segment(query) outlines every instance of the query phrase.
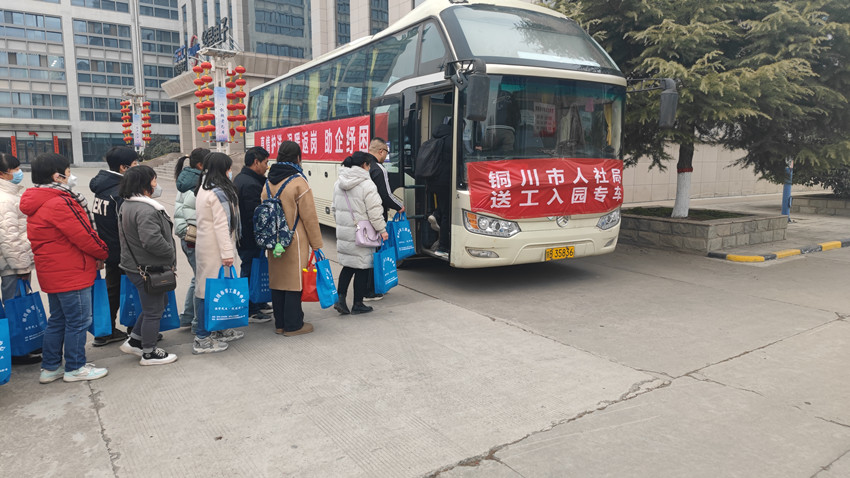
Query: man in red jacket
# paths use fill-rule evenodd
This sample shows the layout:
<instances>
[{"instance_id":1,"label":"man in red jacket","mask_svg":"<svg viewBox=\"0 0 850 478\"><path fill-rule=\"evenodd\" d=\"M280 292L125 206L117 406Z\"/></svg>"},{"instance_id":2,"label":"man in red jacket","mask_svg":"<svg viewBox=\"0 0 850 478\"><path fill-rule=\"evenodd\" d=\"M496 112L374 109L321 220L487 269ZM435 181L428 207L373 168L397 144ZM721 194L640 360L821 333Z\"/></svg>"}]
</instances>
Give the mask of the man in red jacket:
<instances>
[{"instance_id":1,"label":"man in red jacket","mask_svg":"<svg viewBox=\"0 0 850 478\"><path fill-rule=\"evenodd\" d=\"M43 341L43 355L40 383L49 383L61 378L67 382L99 379L106 375L108 370L87 363L85 349L87 330L92 321L92 287L97 273L108 256L108 247L100 238L92 225L93 221L84 197L72 191L77 179L71 174L69 160L55 153L42 153L32 163L32 181L35 186L24 192L20 202L21 211L28 216L27 235L33 250L36 270L41 288L48 296L50 315ZM64 349L65 369L60 368Z\"/></svg>"}]
</instances>

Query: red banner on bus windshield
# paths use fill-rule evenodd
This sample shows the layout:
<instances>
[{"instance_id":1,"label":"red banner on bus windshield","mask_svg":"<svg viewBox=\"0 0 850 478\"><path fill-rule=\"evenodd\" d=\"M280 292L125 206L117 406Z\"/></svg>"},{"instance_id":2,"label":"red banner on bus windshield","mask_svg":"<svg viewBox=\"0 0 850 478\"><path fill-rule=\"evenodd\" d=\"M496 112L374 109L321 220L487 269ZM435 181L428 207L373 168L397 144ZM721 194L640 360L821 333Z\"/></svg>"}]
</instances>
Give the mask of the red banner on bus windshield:
<instances>
[{"instance_id":1,"label":"red banner on bus windshield","mask_svg":"<svg viewBox=\"0 0 850 478\"><path fill-rule=\"evenodd\" d=\"M335 161L341 161L356 151L367 151L370 139L369 122L369 115L357 117L263 131L254 132L254 145L263 147L271 154L271 158L275 158L280 144L284 141L293 141L300 144L302 152L302 160Z\"/></svg>"},{"instance_id":2,"label":"red banner on bus windshield","mask_svg":"<svg viewBox=\"0 0 850 478\"><path fill-rule=\"evenodd\" d=\"M623 200L622 177L622 160L609 159L548 158L544 159L507 160L474 162L467 164L471 205L472 211L493 214L506 219L532 218L583 214L604 213L621 205Z\"/></svg>"}]
</instances>

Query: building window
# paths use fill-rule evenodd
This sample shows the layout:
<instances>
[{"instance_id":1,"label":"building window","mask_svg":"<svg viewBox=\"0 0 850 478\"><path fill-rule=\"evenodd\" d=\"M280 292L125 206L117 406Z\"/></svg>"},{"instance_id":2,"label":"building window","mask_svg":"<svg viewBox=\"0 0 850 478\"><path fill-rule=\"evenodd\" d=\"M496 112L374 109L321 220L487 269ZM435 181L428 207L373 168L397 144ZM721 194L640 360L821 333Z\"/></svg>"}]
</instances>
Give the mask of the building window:
<instances>
[{"instance_id":1,"label":"building window","mask_svg":"<svg viewBox=\"0 0 850 478\"><path fill-rule=\"evenodd\" d=\"M84 45L131 50L131 44L129 40L130 36L130 26L108 23L73 19L74 43L78 45Z\"/></svg>"},{"instance_id":2,"label":"building window","mask_svg":"<svg viewBox=\"0 0 850 478\"><path fill-rule=\"evenodd\" d=\"M104 161L103 157L104 153L114 146L125 146L123 134L119 133L115 134L107 133L82 133L83 162L100 162Z\"/></svg>"},{"instance_id":3,"label":"building window","mask_svg":"<svg viewBox=\"0 0 850 478\"><path fill-rule=\"evenodd\" d=\"M258 42L256 46L256 52L271 55L298 58L305 58L305 49L303 48L286 45L282 45Z\"/></svg>"},{"instance_id":4,"label":"building window","mask_svg":"<svg viewBox=\"0 0 850 478\"><path fill-rule=\"evenodd\" d=\"M4 10L6 11L0 11L0 24L5 24L5 26L0 26L0 37L20 38L24 38L35 41L57 43L62 43L62 36L61 19L57 17Z\"/></svg>"},{"instance_id":5,"label":"building window","mask_svg":"<svg viewBox=\"0 0 850 478\"><path fill-rule=\"evenodd\" d=\"M180 47L180 36L179 32L175 31L162 30L146 28L141 28L142 50L146 52L157 53L172 56L176 50Z\"/></svg>"},{"instance_id":6,"label":"building window","mask_svg":"<svg viewBox=\"0 0 850 478\"><path fill-rule=\"evenodd\" d=\"M336 17L337 30L336 32L337 36L336 40L337 42L337 46L340 46L350 42L350 0L337 0Z\"/></svg>"},{"instance_id":7,"label":"building window","mask_svg":"<svg viewBox=\"0 0 850 478\"><path fill-rule=\"evenodd\" d=\"M301 38L304 38L305 23L305 19L303 15L293 14L275 11L256 9L256 19L255 28L256 32L275 34Z\"/></svg>"},{"instance_id":8,"label":"building window","mask_svg":"<svg viewBox=\"0 0 850 478\"><path fill-rule=\"evenodd\" d=\"M388 26L389 15L388 8L388 0L370 0L370 34L374 35L387 28Z\"/></svg>"},{"instance_id":9,"label":"building window","mask_svg":"<svg viewBox=\"0 0 850 478\"><path fill-rule=\"evenodd\" d=\"M76 6L100 9L125 13L129 12L128 2L115 0L71 0L71 5Z\"/></svg>"},{"instance_id":10,"label":"building window","mask_svg":"<svg viewBox=\"0 0 850 478\"><path fill-rule=\"evenodd\" d=\"M178 20L178 7L177 0L139 0L139 11L140 15L149 16L160 18Z\"/></svg>"}]
</instances>

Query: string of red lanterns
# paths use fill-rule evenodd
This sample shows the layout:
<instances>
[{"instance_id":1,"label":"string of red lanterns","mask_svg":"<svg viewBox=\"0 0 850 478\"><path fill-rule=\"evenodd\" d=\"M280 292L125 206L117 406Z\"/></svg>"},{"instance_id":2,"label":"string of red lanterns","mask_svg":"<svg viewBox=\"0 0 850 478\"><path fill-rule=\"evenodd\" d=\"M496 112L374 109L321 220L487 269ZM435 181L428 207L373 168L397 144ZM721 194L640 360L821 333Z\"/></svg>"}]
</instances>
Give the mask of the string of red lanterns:
<instances>
[{"instance_id":1,"label":"string of red lanterns","mask_svg":"<svg viewBox=\"0 0 850 478\"><path fill-rule=\"evenodd\" d=\"M208 85L213 82L213 78L209 75L212 65L210 62L204 62L193 67L193 70L196 74L196 79L193 81L197 88L195 95L200 101L195 105L199 112L196 118L201 124L196 130L203 135L208 134L211 136L215 129L213 122L215 115L209 111L215 106L214 101L210 99L214 92Z\"/></svg>"},{"instance_id":2,"label":"string of red lanterns","mask_svg":"<svg viewBox=\"0 0 850 478\"><path fill-rule=\"evenodd\" d=\"M231 91L227 94L228 102L227 108L230 114L227 116L227 120L232 124L229 130L231 138L235 137L237 132L244 136L246 129L244 123L247 118L244 112L246 107L244 100L247 95L243 88L247 82L242 76L246 70L243 66L238 66L233 70L228 71L227 74L230 78L226 83L226 87ZM239 91L234 91L237 86L239 87ZM233 125L237 122L241 123L238 125Z\"/></svg>"},{"instance_id":3,"label":"string of red lanterns","mask_svg":"<svg viewBox=\"0 0 850 478\"><path fill-rule=\"evenodd\" d=\"M132 116L135 105L130 100L125 100L120 102L122 117L121 115L124 139L127 145L133 142L132 131ZM141 105L140 113L142 114L142 128L143 140L146 144L151 141L151 125L150 120L151 118L149 114L151 110L149 108L151 104L149 101L143 101Z\"/></svg>"}]
</instances>

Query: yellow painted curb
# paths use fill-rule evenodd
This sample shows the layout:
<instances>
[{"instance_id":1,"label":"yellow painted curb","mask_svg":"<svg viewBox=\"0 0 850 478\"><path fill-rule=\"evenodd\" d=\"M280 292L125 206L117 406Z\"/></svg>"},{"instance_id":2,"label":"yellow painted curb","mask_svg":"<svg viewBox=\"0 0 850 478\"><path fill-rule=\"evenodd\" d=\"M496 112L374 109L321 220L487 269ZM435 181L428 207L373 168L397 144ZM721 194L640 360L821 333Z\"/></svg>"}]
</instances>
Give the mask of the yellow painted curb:
<instances>
[{"instance_id":1,"label":"yellow painted curb","mask_svg":"<svg viewBox=\"0 0 850 478\"><path fill-rule=\"evenodd\" d=\"M766 259L762 256L755 256L735 255L731 254L726 256L727 260L738 262L764 262Z\"/></svg>"},{"instance_id":2,"label":"yellow painted curb","mask_svg":"<svg viewBox=\"0 0 850 478\"><path fill-rule=\"evenodd\" d=\"M832 241L828 242L820 243L821 246L823 251L840 248L842 247L842 243L839 241Z\"/></svg>"},{"instance_id":3,"label":"yellow painted curb","mask_svg":"<svg viewBox=\"0 0 850 478\"><path fill-rule=\"evenodd\" d=\"M776 252L775 253L776 257L779 259L801 254L801 250L799 249L791 249L789 250L784 250Z\"/></svg>"}]
</instances>

